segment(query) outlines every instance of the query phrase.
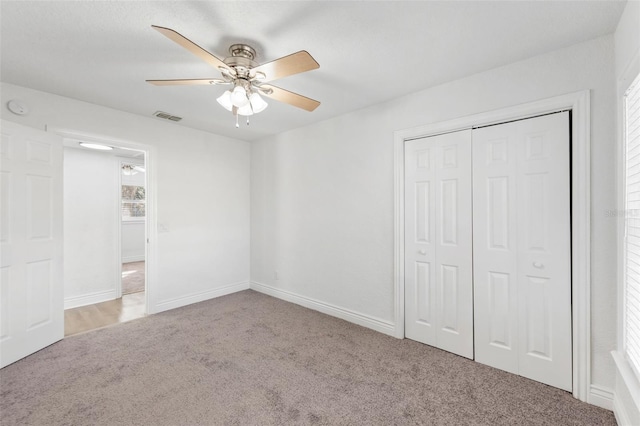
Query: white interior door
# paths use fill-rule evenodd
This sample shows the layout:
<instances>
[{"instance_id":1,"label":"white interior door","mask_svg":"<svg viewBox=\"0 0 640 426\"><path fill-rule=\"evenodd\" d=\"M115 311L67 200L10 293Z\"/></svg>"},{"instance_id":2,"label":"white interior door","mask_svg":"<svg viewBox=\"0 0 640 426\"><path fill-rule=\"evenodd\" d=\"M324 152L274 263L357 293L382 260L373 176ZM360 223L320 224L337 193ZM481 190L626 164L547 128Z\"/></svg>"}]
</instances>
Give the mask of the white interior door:
<instances>
[{"instance_id":1,"label":"white interior door","mask_svg":"<svg viewBox=\"0 0 640 426\"><path fill-rule=\"evenodd\" d=\"M471 167L471 129L407 142L405 146L405 336L409 338L473 359L473 305L472 266Z\"/></svg>"},{"instance_id":2,"label":"white interior door","mask_svg":"<svg viewBox=\"0 0 640 426\"><path fill-rule=\"evenodd\" d=\"M3 120L1 130L1 231L0 338L0 368L10 364L63 338L64 327L62 264L62 138L58 136Z\"/></svg>"},{"instance_id":3,"label":"white interior door","mask_svg":"<svg viewBox=\"0 0 640 426\"><path fill-rule=\"evenodd\" d=\"M570 148L568 111L474 130L473 134L474 276L475 300L475 347L476 361L524 376L568 391L572 390L572 373L570 235L570 182L569 178Z\"/></svg>"}]
</instances>

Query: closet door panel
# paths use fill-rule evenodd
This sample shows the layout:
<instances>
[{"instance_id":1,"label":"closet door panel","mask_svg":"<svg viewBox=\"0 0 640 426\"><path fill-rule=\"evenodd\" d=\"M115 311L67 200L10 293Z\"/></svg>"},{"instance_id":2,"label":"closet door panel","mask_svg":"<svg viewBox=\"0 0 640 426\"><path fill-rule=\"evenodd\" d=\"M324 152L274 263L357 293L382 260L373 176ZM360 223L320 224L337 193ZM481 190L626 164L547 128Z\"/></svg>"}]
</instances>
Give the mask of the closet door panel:
<instances>
[{"instance_id":1,"label":"closet door panel","mask_svg":"<svg viewBox=\"0 0 640 426\"><path fill-rule=\"evenodd\" d=\"M436 194L436 248L437 316L437 346L443 349L473 359L473 305L472 232L471 157L471 131L463 131L438 136L438 148L436 160L437 189Z\"/></svg>"},{"instance_id":2,"label":"closet door panel","mask_svg":"<svg viewBox=\"0 0 640 426\"><path fill-rule=\"evenodd\" d=\"M419 141L409 141L405 145L405 334L408 338L432 345L436 345L436 329L435 318L436 314L435 259L435 187L436 183L435 170L435 155L436 147Z\"/></svg>"},{"instance_id":3,"label":"closet door panel","mask_svg":"<svg viewBox=\"0 0 640 426\"><path fill-rule=\"evenodd\" d=\"M473 131L473 221L474 291L474 323L475 359L479 362L514 373L518 372L518 308L517 253L516 186L517 152L515 142L516 136L512 129L501 126L491 126Z\"/></svg>"},{"instance_id":4,"label":"closet door panel","mask_svg":"<svg viewBox=\"0 0 640 426\"><path fill-rule=\"evenodd\" d=\"M405 336L469 358L473 358L472 238L471 200L471 157L470 152L471 130L410 141L405 144Z\"/></svg>"},{"instance_id":5,"label":"closet door panel","mask_svg":"<svg viewBox=\"0 0 640 426\"><path fill-rule=\"evenodd\" d=\"M572 387L571 284L570 229L569 128L568 113L564 112L517 122L519 129L520 160L518 170L518 179L521 183L520 200L517 213L522 223L518 230L518 267L521 289L519 301L521 348L519 362L520 375L569 391Z\"/></svg>"},{"instance_id":6,"label":"closet door panel","mask_svg":"<svg viewBox=\"0 0 640 426\"><path fill-rule=\"evenodd\" d=\"M571 326L569 129L569 114L565 112L473 130L474 206L474 247L475 337L476 360L565 390L571 390L572 375Z\"/></svg>"}]
</instances>

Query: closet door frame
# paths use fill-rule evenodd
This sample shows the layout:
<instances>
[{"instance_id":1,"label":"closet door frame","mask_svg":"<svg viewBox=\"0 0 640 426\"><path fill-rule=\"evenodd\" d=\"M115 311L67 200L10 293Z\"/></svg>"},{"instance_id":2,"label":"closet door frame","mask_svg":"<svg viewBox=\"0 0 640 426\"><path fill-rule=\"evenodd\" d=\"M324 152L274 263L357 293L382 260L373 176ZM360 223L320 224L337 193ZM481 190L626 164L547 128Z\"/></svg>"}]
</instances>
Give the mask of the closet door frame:
<instances>
[{"instance_id":1,"label":"closet door frame","mask_svg":"<svg viewBox=\"0 0 640 426\"><path fill-rule=\"evenodd\" d=\"M586 90L460 118L397 131L394 132L394 308L395 324L394 337L405 338L404 321L404 265L405 261L404 246L404 150L405 141L451 132L490 125L562 111L571 111L571 234L572 320L573 346L572 355L573 397L589 403L591 377L590 310L590 137L590 90Z\"/></svg>"}]
</instances>

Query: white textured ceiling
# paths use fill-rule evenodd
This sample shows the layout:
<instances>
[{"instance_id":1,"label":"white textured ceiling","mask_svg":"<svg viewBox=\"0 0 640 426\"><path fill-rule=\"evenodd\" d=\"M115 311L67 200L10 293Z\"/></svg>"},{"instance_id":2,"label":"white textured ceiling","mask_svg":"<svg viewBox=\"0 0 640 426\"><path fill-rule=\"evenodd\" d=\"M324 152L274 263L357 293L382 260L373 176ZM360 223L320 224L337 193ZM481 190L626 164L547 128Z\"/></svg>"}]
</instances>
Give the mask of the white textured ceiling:
<instances>
[{"instance_id":1,"label":"white textured ceiling","mask_svg":"<svg viewBox=\"0 0 640 426\"><path fill-rule=\"evenodd\" d=\"M624 1L558 1L406 2L392 1L322 2L264 1L260 2L126 1L1 1L1 64L0 77L2 81L122 110L148 117L158 109L184 118L178 124L240 139L251 140L306 125L429 87L613 32L624 7ZM219 77L219 72L152 29L151 24L172 28L221 58L225 58L230 43L247 42L257 49L260 64L300 50L307 50L320 64L320 69L275 81L276 85L321 101L321 106L312 113L270 100L267 110L251 118L251 125L235 129L232 115L217 104L215 99L226 89L219 86L190 86L158 87L147 84L144 79L199 78Z\"/></svg>"}]
</instances>

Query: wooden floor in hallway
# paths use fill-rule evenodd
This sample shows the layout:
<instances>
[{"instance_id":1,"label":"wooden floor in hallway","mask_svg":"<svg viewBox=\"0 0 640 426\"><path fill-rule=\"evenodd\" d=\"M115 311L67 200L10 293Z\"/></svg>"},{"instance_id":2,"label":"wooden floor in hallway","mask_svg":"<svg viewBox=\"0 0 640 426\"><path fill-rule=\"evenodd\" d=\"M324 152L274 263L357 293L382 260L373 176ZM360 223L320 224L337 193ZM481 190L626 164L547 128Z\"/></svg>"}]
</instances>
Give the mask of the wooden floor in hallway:
<instances>
[{"instance_id":1,"label":"wooden floor in hallway","mask_svg":"<svg viewBox=\"0 0 640 426\"><path fill-rule=\"evenodd\" d=\"M137 293L127 294L121 298L95 304L65 310L65 337L109 326L114 324L121 323L140 318L145 317L145 292L135 292Z\"/></svg>"}]
</instances>

